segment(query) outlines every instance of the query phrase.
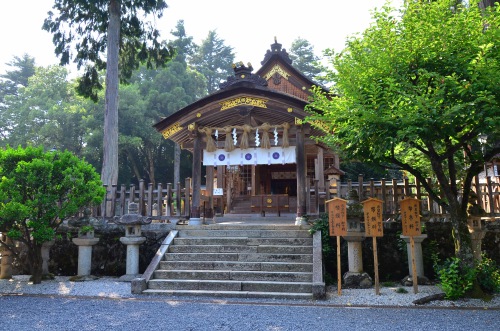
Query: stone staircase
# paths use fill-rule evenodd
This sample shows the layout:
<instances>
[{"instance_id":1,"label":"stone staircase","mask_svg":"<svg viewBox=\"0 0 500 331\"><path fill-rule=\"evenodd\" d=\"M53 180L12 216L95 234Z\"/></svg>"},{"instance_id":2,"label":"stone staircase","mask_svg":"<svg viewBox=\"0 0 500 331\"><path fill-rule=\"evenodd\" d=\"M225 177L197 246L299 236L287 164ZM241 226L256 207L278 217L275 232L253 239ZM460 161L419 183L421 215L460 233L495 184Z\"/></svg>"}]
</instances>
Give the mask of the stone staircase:
<instances>
[{"instance_id":1,"label":"stone staircase","mask_svg":"<svg viewBox=\"0 0 500 331\"><path fill-rule=\"evenodd\" d=\"M177 231L173 231L166 240L168 248L162 246L165 252L156 253L162 258L152 262L141 279L133 280L132 293L159 294L178 296L190 296L303 299L321 298L324 294L324 284L322 278L321 253L321 240L310 235L308 231L292 225L226 225L216 224L202 227L179 226ZM315 252L319 242L319 255Z\"/></svg>"}]
</instances>

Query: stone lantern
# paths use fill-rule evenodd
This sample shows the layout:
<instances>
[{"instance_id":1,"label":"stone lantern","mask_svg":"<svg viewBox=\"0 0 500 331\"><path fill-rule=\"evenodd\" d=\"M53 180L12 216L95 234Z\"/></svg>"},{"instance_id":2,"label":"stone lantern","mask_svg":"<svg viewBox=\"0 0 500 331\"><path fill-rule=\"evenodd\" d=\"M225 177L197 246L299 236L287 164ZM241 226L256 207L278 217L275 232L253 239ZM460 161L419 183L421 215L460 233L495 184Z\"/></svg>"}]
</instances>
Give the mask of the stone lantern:
<instances>
[{"instance_id":1,"label":"stone lantern","mask_svg":"<svg viewBox=\"0 0 500 331\"><path fill-rule=\"evenodd\" d=\"M91 215L90 209L86 208L84 211L84 217L77 219L70 219L67 225L79 228L78 237L71 239L73 243L78 246L78 272L75 280L83 281L84 280L94 280L98 278L91 275L92 247L99 242L99 238L94 238L94 229L93 224L97 221L89 215Z\"/></svg>"},{"instance_id":2,"label":"stone lantern","mask_svg":"<svg viewBox=\"0 0 500 331\"><path fill-rule=\"evenodd\" d=\"M367 288L372 286L373 282L370 276L363 270L362 253L362 243L365 238L364 234L364 230L362 222L363 218L363 207L359 200L359 196L356 190L351 190L348 195L347 210L347 235L342 237L348 242L348 271L343 276L344 283L346 287L354 287Z\"/></svg>"},{"instance_id":3,"label":"stone lantern","mask_svg":"<svg viewBox=\"0 0 500 331\"><path fill-rule=\"evenodd\" d=\"M120 277L120 281L131 281L139 276L139 245L145 242L146 238L142 236L141 226L151 223L152 218L143 216L138 213L138 203L129 203L128 213L120 217L115 217L115 224L122 225L125 227L125 237L120 237L120 242L127 246L126 269L126 274Z\"/></svg>"},{"instance_id":4,"label":"stone lantern","mask_svg":"<svg viewBox=\"0 0 500 331\"><path fill-rule=\"evenodd\" d=\"M482 241L486 234L485 220L486 212L478 203L478 197L475 192L471 192L469 196L469 200L467 212L468 212L468 229L471 235L471 242L473 250L474 259L481 261L482 259L482 249L481 251Z\"/></svg>"}]
</instances>

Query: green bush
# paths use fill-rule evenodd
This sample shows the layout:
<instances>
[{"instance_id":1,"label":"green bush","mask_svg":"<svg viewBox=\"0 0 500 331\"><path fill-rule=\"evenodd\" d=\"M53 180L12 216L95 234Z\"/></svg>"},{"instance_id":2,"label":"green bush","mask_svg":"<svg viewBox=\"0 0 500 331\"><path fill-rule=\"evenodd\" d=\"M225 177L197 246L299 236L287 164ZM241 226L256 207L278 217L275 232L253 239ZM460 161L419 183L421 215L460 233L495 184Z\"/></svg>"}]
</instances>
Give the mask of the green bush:
<instances>
[{"instance_id":1,"label":"green bush","mask_svg":"<svg viewBox=\"0 0 500 331\"><path fill-rule=\"evenodd\" d=\"M495 261L489 258L483 254L482 259L476 267L477 276L477 280L482 290L488 293L496 293L500 292L500 270Z\"/></svg>"},{"instance_id":2,"label":"green bush","mask_svg":"<svg viewBox=\"0 0 500 331\"><path fill-rule=\"evenodd\" d=\"M461 265L461 261L458 257L447 258L442 265L439 265L437 259L434 265L436 272L440 281L439 287L444 291L446 299L455 300L464 297L467 291L472 289L476 275L476 270L472 268L468 268Z\"/></svg>"}]
</instances>

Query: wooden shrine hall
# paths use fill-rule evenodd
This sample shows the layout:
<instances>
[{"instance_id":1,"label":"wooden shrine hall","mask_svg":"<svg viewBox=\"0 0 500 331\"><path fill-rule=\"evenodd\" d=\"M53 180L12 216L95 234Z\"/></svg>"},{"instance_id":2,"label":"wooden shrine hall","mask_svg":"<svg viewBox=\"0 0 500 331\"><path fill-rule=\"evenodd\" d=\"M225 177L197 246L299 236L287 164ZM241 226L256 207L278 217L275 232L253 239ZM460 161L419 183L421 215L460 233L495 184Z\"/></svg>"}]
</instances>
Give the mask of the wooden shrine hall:
<instances>
[{"instance_id":1,"label":"wooden shrine hall","mask_svg":"<svg viewBox=\"0 0 500 331\"><path fill-rule=\"evenodd\" d=\"M312 137L326 134L321 128L302 122L308 114L304 110L311 94L309 90L315 83L292 66L292 62L286 50L275 40L265 55L261 68L254 74L251 64L245 65L241 62L233 65L235 74L221 84L219 90L189 105L157 123L154 127L167 139L172 140L193 153L192 182L192 203L189 224L196 225L201 224L201 211L207 208L222 213L235 213L240 214L255 213L263 216L267 213L296 213L297 225L305 221L306 201L310 195L307 189L316 183L320 191L325 192L325 168L329 175L337 176L341 174L338 157L325 146L315 141ZM205 183L202 183L202 166L205 167Z\"/></svg>"}]
</instances>

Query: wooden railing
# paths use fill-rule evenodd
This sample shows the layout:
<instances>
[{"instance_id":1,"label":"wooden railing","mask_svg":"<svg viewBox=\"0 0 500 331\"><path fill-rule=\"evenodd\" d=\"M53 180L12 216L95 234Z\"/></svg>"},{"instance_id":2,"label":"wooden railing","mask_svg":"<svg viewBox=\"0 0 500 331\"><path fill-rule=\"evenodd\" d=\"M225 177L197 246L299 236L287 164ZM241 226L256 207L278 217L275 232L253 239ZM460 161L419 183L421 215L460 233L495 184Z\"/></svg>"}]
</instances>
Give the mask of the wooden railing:
<instances>
[{"instance_id":1,"label":"wooden railing","mask_svg":"<svg viewBox=\"0 0 500 331\"><path fill-rule=\"evenodd\" d=\"M191 180L187 177L183 189L180 182L175 188L170 182L164 187L160 182L155 189L152 184L146 185L142 179L138 186L132 185L128 188L123 184L119 188L115 185L109 187L105 185L107 192L105 199L101 205L93 208L93 217L102 218L113 221L114 217L123 215L128 212L128 204L135 201L139 206L139 214L161 220L170 217L184 218L188 219L190 215L191 205Z\"/></svg>"},{"instance_id":2,"label":"wooden railing","mask_svg":"<svg viewBox=\"0 0 500 331\"><path fill-rule=\"evenodd\" d=\"M411 182L406 178L400 181L394 180L383 180L375 181L373 179L366 181L360 175L357 182L348 181L343 183L335 181L332 181L326 193L327 198L339 197L347 200L350 191L356 190L362 201L368 198L376 198L384 201L384 217L387 219L396 217L399 212L399 202L406 197L414 197L421 200L421 210L423 215L427 218L442 218L444 219L448 217L441 207L431 198L419 181ZM496 182L492 182L491 177L487 177L487 183L480 183L477 179L472 187L478 196L480 204L489 216L494 217L500 216L500 185ZM427 183L431 183L430 177Z\"/></svg>"},{"instance_id":3,"label":"wooden railing","mask_svg":"<svg viewBox=\"0 0 500 331\"><path fill-rule=\"evenodd\" d=\"M422 213L427 219L432 218L444 219L448 217L441 207L431 198L423 187L418 181L411 183L408 179L400 180L365 180L360 175L358 182L346 181L348 182L333 181L327 184L328 189L320 189L316 180L313 185L308 185L307 189L308 195L306 200L307 214L312 215L317 215L321 212L325 211L324 202L334 197L347 199L350 191L356 190L362 201L371 197L384 201L384 219L396 218L399 212L399 202L407 196L416 197L422 201L421 209ZM178 183L175 188L171 183L165 185L159 184L154 188L152 184L146 185L142 179L137 186L132 184L128 188L124 185L107 187L107 193L105 201L99 206L93 209L93 217L111 220L116 216L120 216L128 213L128 203L133 202L139 203L139 213L144 216L149 216L159 220L164 220L173 216L186 219L190 218L191 204L191 179L186 178L184 188ZM492 182L489 176L486 183L480 183L476 180L472 188L477 194L481 205L490 217L500 217L500 185L496 182ZM208 197L202 196L200 209L201 217L212 217L213 212L208 206ZM261 212L262 207L258 210L254 208L254 212ZM295 211L290 207L290 212ZM261 203L259 207L265 205Z\"/></svg>"}]
</instances>

